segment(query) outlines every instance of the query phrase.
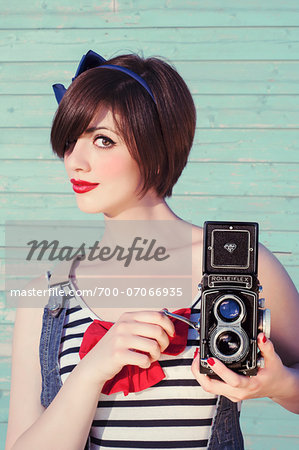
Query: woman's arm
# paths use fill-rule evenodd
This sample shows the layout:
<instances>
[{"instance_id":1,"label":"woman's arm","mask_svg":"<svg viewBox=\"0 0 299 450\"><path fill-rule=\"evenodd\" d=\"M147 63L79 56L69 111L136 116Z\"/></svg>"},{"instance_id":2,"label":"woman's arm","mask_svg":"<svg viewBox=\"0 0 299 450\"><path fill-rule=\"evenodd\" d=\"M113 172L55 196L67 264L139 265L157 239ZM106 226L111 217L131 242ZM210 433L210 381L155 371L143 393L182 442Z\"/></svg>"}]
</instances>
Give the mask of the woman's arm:
<instances>
[{"instance_id":1,"label":"woman's arm","mask_svg":"<svg viewBox=\"0 0 299 450\"><path fill-rule=\"evenodd\" d=\"M115 324L98 343L78 364L70 374L51 404L46 410L40 405L41 378L38 352L42 319L42 308L22 308L18 309L14 334L11 391L11 398L6 446L6 450L30 450L35 449L80 450L84 448L92 423L102 387L105 382L119 372L124 365L129 364L137 365L143 368L147 368L160 357L161 352L169 345L168 335L173 335L174 327L171 321L163 313L152 311L142 311L123 314ZM48 289L41 282L32 286L38 289Z\"/></svg>"},{"instance_id":2,"label":"woman's arm","mask_svg":"<svg viewBox=\"0 0 299 450\"><path fill-rule=\"evenodd\" d=\"M262 296L265 298L267 308L271 309L271 329L270 336L277 352L285 365L290 366L299 362L299 329L298 325L299 321L299 295L297 290L285 269L270 251L266 249L262 244L259 248L259 281L263 288Z\"/></svg>"},{"instance_id":3,"label":"woman's arm","mask_svg":"<svg viewBox=\"0 0 299 450\"><path fill-rule=\"evenodd\" d=\"M41 372L39 360L39 344L42 322L43 308L22 306L17 311L14 330L12 363L10 405L6 446L6 450L17 449L76 449L84 448L102 385L96 385L86 382L84 375L80 370L73 371L50 406L45 410L40 401L41 387ZM38 289L48 289L43 278L32 283L31 287ZM42 302L47 303L47 298L38 298Z\"/></svg>"},{"instance_id":4,"label":"woman's arm","mask_svg":"<svg viewBox=\"0 0 299 450\"><path fill-rule=\"evenodd\" d=\"M224 381L215 380L199 373L198 367L199 363L198 357L193 361L192 372L204 389L215 394L224 395L234 401L244 400L248 398L269 397L287 409L295 413L299 413L299 296L297 291L286 271L274 256L264 247L260 245L259 264L259 279L263 288L263 295L266 300L266 307L271 310L271 340L265 338L264 334L260 333L258 337L258 344L265 361L265 367L259 370L258 375L251 378L236 374L214 357L213 371Z\"/></svg>"}]
</instances>

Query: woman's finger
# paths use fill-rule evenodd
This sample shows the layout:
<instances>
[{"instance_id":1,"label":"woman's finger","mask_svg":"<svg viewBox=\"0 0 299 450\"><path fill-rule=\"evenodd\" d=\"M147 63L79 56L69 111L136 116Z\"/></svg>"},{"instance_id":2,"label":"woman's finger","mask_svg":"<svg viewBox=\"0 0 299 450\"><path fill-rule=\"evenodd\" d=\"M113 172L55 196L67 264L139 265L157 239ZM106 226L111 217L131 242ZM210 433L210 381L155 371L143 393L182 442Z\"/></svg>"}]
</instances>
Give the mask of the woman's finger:
<instances>
[{"instance_id":1,"label":"woman's finger","mask_svg":"<svg viewBox=\"0 0 299 450\"><path fill-rule=\"evenodd\" d=\"M151 361L157 361L160 357L161 353L161 349L157 341L153 339L141 337L142 336L128 336L124 343L126 347L128 349L146 353L150 356Z\"/></svg>"},{"instance_id":2,"label":"woman's finger","mask_svg":"<svg viewBox=\"0 0 299 450\"><path fill-rule=\"evenodd\" d=\"M127 334L132 334L135 336L140 336L146 338L153 339L157 341L160 347L162 353L168 346L170 341L168 335L162 327L158 325L149 323L143 322L134 321L133 323L130 322L126 323L122 322L119 326L119 332L122 334L129 333Z\"/></svg>"},{"instance_id":3,"label":"woman's finger","mask_svg":"<svg viewBox=\"0 0 299 450\"><path fill-rule=\"evenodd\" d=\"M220 377L222 381L216 380L210 380L213 381L218 381L217 386L219 382L221 383L225 383L232 387L237 388L245 388L248 386L249 378L245 376L237 374L225 366L222 362L215 358L209 358L207 361L210 367L216 375ZM202 380L206 385L205 378L207 378L204 374L199 373L199 353L194 360L192 364L192 371L198 380L198 378Z\"/></svg>"},{"instance_id":4,"label":"woman's finger","mask_svg":"<svg viewBox=\"0 0 299 450\"><path fill-rule=\"evenodd\" d=\"M130 321L134 320L138 322L143 322L158 325L164 329L169 336L173 337L175 333L175 328L173 322L161 311L138 311L136 312L128 312L123 314L120 319L122 321Z\"/></svg>"},{"instance_id":5,"label":"woman's finger","mask_svg":"<svg viewBox=\"0 0 299 450\"><path fill-rule=\"evenodd\" d=\"M232 384L228 384L228 383L222 379L223 381L211 378L207 375L199 373L199 355L197 355L194 360L191 367L192 372L194 376L205 391L217 395L223 395L230 399L231 401L236 402L241 400L250 382L249 377L241 376L235 373L228 369L219 361L215 359L215 363L210 365L213 367L217 364L217 375L220 376L221 374L221 369L226 368L224 377Z\"/></svg>"},{"instance_id":6,"label":"woman's finger","mask_svg":"<svg viewBox=\"0 0 299 450\"><path fill-rule=\"evenodd\" d=\"M238 374L227 367L222 362L215 358L210 357L207 361L210 367L216 375L218 375L225 383L234 388L245 388L248 386L249 378L248 376Z\"/></svg>"},{"instance_id":7,"label":"woman's finger","mask_svg":"<svg viewBox=\"0 0 299 450\"><path fill-rule=\"evenodd\" d=\"M281 362L280 358L275 351L274 346L270 339L266 337L264 333L260 333L258 336L258 346L261 352L262 357L264 358L265 363L265 367L274 363Z\"/></svg>"}]
</instances>

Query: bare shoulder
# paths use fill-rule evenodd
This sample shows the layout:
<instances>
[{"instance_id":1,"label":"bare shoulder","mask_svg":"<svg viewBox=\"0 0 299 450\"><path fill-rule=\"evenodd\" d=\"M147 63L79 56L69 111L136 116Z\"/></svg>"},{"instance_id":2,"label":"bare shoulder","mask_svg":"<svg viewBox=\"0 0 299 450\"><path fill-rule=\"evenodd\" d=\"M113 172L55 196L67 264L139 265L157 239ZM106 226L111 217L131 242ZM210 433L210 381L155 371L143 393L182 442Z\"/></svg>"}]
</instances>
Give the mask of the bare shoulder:
<instances>
[{"instance_id":1,"label":"bare shoulder","mask_svg":"<svg viewBox=\"0 0 299 450\"><path fill-rule=\"evenodd\" d=\"M259 248L258 273L258 277L263 289L263 293L266 303L266 307L270 309L271 313L271 339L275 346L276 350L286 365L290 365L299 362L299 349L298 345L299 337L299 329L298 325L299 319L299 295L297 290L287 271L273 254L267 248L260 244Z\"/></svg>"},{"instance_id":2,"label":"bare shoulder","mask_svg":"<svg viewBox=\"0 0 299 450\"><path fill-rule=\"evenodd\" d=\"M192 251L193 261L200 264L201 265L202 258L203 244L203 230L200 226L192 225Z\"/></svg>"},{"instance_id":3,"label":"bare shoulder","mask_svg":"<svg viewBox=\"0 0 299 450\"><path fill-rule=\"evenodd\" d=\"M201 227L194 225L191 226L192 232L192 298L194 298L198 292L198 284L202 277L202 264L203 242L203 230Z\"/></svg>"},{"instance_id":4,"label":"bare shoulder","mask_svg":"<svg viewBox=\"0 0 299 450\"><path fill-rule=\"evenodd\" d=\"M192 242L196 245L201 245L202 247L203 239L203 228L196 225L192 225Z\"/></svg>"},{"instance_id":5,"label":"bare shoulder","mask_svg":"<svg viewBox=\"0 0 299 450\"><path fill-rule=\"evenodd\" d=\"M6 448L11 448L16 439L37 420L44 410L40 402L41 384L41 374L39 360L39 344L42 325L42 320L44 305L48 302L47 289L47 283L44 277L40 277L31 281L27 284L25 289L28 293L28 296L23 296L20 304L17 309L14 330L12 352L11 386L9 416L7 435ZM45 295L38 296L38 299L33 299L29 292L33 289L44 292L45 290Z\"/></svg>"},{"instance_id":6,"label":"bare shoulder","mask_svg":"<svg viewBox=\"0 0 299 450\"><path fill-rule=\"evenodd\" d=\"M290 277L287 271L271 251L267 249L263 244L259 244L258 271L258 276L261 283L269 288L277 289L279 286L292 291L298 293L295 286Z\"/></svg>"},{"instance_id":7,"label":"bare shoulder","mask_svg":"<svg viewBox=\"0 0 299 450\"><path fill-rule=\"evenodd\" d=\"M26 295L21 295L16 312L16 317L14 330L14 334L23 333L28 337L37 338L37 333L41 331L42 317L44 307L47 303L49 298L48 291L48 283L43 275L28 282L24 289Z\"/></svg>"}]
</instances>

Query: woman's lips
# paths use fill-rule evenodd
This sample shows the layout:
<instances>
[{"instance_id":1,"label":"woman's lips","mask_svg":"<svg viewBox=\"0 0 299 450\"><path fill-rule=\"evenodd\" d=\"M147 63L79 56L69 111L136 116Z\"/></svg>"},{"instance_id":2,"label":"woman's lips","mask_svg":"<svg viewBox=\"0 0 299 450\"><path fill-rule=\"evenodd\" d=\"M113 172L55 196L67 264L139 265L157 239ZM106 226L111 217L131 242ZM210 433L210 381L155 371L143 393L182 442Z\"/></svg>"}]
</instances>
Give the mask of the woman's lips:
<instances>
[{"instance_id":1,"label":"woman's lips","mask_svg":"<svg viewBox=\"0 0 299 450\"><path fill-rule=\"evenodd\" d=\"M86 181L80 180L72 179L70 180L73 185L73 190L77 193L84 193L89 191L95 188L100 184L98 183L91 183Z\"/></svg>"}]
</instances>

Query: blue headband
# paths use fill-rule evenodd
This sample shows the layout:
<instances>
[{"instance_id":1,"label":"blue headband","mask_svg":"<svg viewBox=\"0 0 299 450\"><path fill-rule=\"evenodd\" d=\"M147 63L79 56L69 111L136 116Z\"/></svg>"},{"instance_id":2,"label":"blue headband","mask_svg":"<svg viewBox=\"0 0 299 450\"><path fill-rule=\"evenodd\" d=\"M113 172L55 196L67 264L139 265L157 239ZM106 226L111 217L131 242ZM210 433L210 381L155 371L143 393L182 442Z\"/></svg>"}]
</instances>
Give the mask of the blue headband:
<instances>
[{"instance_id":1,"label":"blue headband","mask_svg":"<svg viewBox=\"0 0 299 450\"><path fill-rule=\"evenodd\" d=\"M121 71L134 79L141 85L145 88L156 104L156 102L152 92L145 80L134 72L124 67L116 65L108 65L110 64L103 65L106 61L105 59L96 53L90 50L82 57L75 75L72 79L72 82L76 78L82 73L89 69L94 68L103 68ZM59 104L65 93L67 89L61 84L54 84L53 88L57 102Z\"/></svg>"}]
</instances>

